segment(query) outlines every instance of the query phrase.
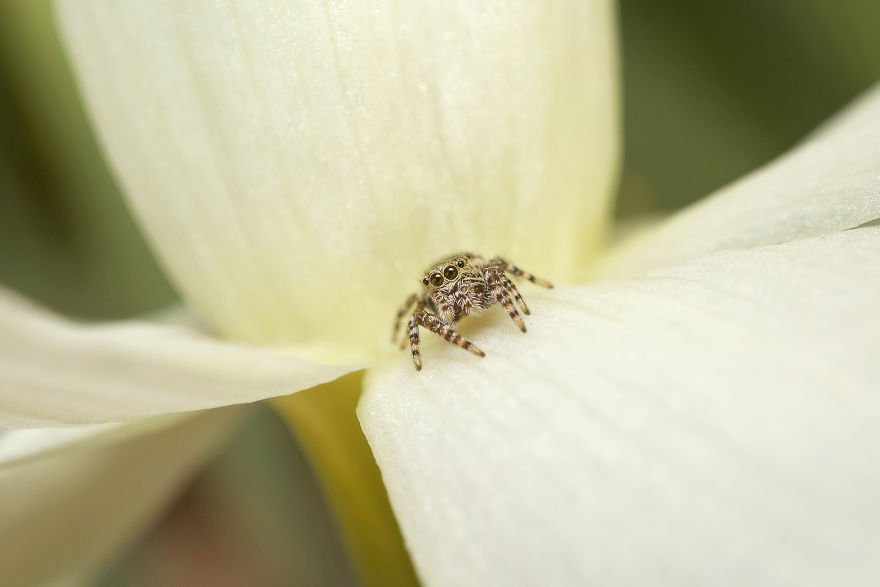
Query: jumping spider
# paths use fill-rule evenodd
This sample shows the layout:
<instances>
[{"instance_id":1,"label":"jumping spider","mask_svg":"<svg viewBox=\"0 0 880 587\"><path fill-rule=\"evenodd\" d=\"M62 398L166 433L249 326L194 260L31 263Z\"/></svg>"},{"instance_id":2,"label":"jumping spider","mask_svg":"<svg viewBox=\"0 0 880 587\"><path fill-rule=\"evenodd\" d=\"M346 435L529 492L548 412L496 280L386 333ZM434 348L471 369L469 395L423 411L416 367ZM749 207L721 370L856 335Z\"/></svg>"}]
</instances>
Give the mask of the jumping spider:
<instances>
[{"instance_id":1,"label":"jumping spider","mask_svg":"<svg viewBox=\"0 0 880 587\"><path fill-rule=\"evenodd\" d=\"M506 274L525 278L537 285L548 288L553 287L550 283L518 268L499 257L486 261L479 256L469 253L460 253L444 260L431 267L422 278L423 292L411 294L398 311L392 335L392 341L397 338L402 319L415 304L415 309L409 321L409 338L413 362L417 370L421 370L422 364L419 348L419 325L427 328L445 339L480 357L486 356L483 352L453 329L455 323L470 314L477 314L497 303L501 304L522 332L526 332L526 326L514 302L525 315L530 315L528 307L515 286ZM401 350L405 347L406 339L401 340Z\"/></svg>"}]
</instances>

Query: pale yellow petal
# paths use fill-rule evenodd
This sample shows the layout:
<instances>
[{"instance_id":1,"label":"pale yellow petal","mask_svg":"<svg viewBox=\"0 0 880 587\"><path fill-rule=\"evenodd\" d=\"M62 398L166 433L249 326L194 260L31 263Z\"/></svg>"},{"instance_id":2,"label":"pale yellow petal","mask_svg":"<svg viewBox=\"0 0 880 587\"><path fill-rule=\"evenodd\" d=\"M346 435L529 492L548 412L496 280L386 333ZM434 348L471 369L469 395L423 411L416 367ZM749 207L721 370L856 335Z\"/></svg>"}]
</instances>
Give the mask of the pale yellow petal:
<instances>
[{"instance_id":1,"label":"pale yellow petal","mask_svg":"<svg viewBox=\"0 0 880 587\"><path fill-rule=\"evenodd\" d=\"M64 431L56 429L28 433L29 439L42 445L55 444L57 450L37 458L0 468L0 534L5 538L0 553L0 574L4 585L89 585L101 568L121 554L169 503L184 484L212 454L238 421L240 410L228 409L185 418L178 424L146 436L140 423L126 424L134 437L119 443L99 447L72 443L62 450L57 441ZM16 437L26 432L8 433Z\"/></svg>"},{"instance_id":2,"label":"pale yellow petal","mask_svg":"<svg viewBox=\"0 0 880 587\"><path fill-rule=\"evenodd\" d=\"M59 425L108 422L243 403L295 392L336 378L361 366L324 365L292 357L278 350L268 350L219 341L188 327L138 321L85 325L67 321L0 288L0 428L29 428Z\"/></svg>"},{"instance_id":3,"label":"pale yellow petal","mask_svg":"<svg viewBox=\"0 0 880 587\"><path fill-rule=\"evenodd\" d=\"M594 272L599 276L635 275L644 270L677 263L718 250L746 248L806 238L855 227L880 218L880 86L877 86L791 151L773 162L675 215L652 231L647 231L611 253Z\"/></svg>"},{"instance_id":4,"label":"pale yellow petal","mask_svg":"<svg viewBox=\"0 0 880 587\"><path fill-rule=\"evenodd\" d=\"M528 335L520 334L501 310L466 331L488 355L481 360L426 334L423 371L417 374L406 358L370 374L358 411L421 578L428 587L455 585L631 585L872 586L880 574L880 425L880 226L763 248L719 253L633 280L543 293L524 291L532 307Z\"/></svg>"},{"instance_id":5,"label":"pale yellow petal","mask_svg":"<svg viewBox=\"0 0 880 587\"><path fill-rule=\"evenodd\" d=\"M557 281L566 281L594 253L605 226L618 149L617 101L613 3L608 0L449 2L238 1L214 2L71 0L59 2L60 25L101 141L136 213L175 283L211 325L235 339L297 347L300 352L336 360L374 355L386 346L390 322L399 302L418 285L422 270L438 257L463 249L506 256Z\"/></svg>"}]
</instances>

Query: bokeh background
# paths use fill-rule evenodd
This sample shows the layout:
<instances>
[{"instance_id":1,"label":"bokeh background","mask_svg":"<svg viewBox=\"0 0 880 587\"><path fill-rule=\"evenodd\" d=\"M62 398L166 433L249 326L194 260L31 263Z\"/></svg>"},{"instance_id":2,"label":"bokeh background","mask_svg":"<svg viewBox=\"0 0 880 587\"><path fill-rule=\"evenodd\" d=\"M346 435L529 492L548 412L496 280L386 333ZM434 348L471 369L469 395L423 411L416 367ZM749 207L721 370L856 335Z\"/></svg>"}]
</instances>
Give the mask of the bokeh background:
<instances>
[{"instance_id":1,"label":"bokeh background","mask_svg":"<svg viewBox=\"0 0 880 587\"><path fill-rule=\"evenodd\" d=\"M620 218L679 209L782 153L880 78L880 3L875 0L665 0L622 0L620 8L625 154L617 211ZM95 142L57 36L49 0L5 0L0 6L0 282L70 316L90 320L126 317L163 308L176 298L135 227ZM160 520L108 568L98 584L147 586L175 584L249 585L304 585L413 584L414 576L404 560L395 568L367 570L346 549L332 511L321 491L321 482L296 442L297 430L284 415L265 405L255 410L218 458L197 474ZM365 445L360 443L366 475L379 479ZM344 392L356 399L356 380Z\"/></svg>"}]
</instances>

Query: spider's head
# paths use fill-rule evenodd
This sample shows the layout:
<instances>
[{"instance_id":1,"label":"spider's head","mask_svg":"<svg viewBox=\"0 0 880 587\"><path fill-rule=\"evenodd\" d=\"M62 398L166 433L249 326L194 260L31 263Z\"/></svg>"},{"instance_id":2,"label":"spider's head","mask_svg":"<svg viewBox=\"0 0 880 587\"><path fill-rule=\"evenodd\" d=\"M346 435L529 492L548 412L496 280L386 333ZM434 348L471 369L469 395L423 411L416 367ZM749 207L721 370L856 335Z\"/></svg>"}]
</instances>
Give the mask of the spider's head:
<instances>
[{"instance_id":1,"label":"spider's head","mask_svg":"<svg viewBox=\"0 0 880 587\"><path fill-rule=\"evenodd\" d=\"M460 254L445 259L434 265L426 271L421 280L422 285L429 291L435 290L449 284L457 282L466 274L473 271L474 267L471 256L466 254Z\"/></svg>"}]
</instances>

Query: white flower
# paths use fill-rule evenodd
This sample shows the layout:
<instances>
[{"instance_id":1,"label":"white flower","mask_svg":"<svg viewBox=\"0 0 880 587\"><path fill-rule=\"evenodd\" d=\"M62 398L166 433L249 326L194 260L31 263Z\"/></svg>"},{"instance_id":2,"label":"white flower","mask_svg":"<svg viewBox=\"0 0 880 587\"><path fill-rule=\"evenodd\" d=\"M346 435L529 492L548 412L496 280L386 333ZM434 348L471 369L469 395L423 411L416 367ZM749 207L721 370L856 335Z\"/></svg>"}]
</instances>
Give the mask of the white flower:
<instances>
[{"instance_id":1,"label":"white flower","mask_svg":"<svg viewBox=\"0 0 880 587\"><path fill-rule=\"evenodd\" d=\"M421 578L427 585L594 584L868 585L879 570L880 488L874 470L879 454L880 226L863 226L880 218L880 91L873 91L835 122L782 159L610 251L602 248L618 145L612 5L605 1L459 3L232 2L227 4L93 0L60 3L60 21L100 138L142 226L185 299L227 343L177 327L137 324L90 327L71 324L6 296L0 302L0 426L20 428L110 422L245 402L297 391L370 364L359 414ZM549 293L523 290L533 309L526 337L493 312L467 327L487 355L482 361L437 341L426 341L422 373L386 345L390 318L427 263L460 248L505 256L565 286ZM7 478L24 477L37 459L49 471L45 454L20 437L8 435ZM50 441L52 451L105 436L109 430L87 428ZM138 423L112 426L113 434L137 433ZM204 422L232 416L223 411L194 420L214 434ZM182 468L199 455L173 455Z\"/></svg>"}]
</instances>

